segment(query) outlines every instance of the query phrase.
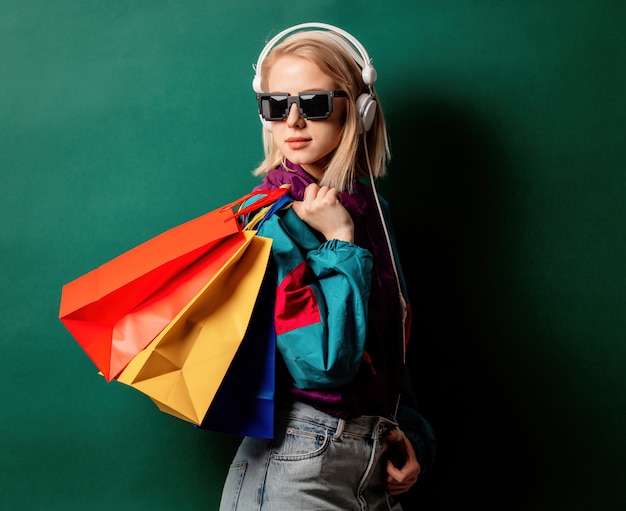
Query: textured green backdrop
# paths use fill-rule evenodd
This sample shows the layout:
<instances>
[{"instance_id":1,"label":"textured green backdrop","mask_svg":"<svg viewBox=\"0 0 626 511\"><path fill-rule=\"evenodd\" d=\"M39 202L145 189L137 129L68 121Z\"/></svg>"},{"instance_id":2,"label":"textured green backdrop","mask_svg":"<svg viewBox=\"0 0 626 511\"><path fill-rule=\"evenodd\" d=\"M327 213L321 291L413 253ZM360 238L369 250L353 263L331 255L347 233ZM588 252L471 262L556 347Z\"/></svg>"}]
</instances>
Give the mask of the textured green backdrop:
<instances>
[{"instance_id":1,"label":"textured green backdrop","mask_svg":"<svg viewBox=\"0 0 626 511\"><path fill-rule=\"evenodd\" d=\"M0 508L8 510L214 510L237 439L200 431L158 411L146 397L118 384L106 384L56 317L62 285L150 237L239 196L256 183L250 172L261 156L260 127L251 90L252 67L265 39L285 27L305 21L325 21L349 30L365 44L379 72L378 88L390 128L394 157L390 176L380 186L392 204L415 313L411 364L418 396L439 437L438 462L406 498L406 510L455 510L467 507L488 510L612 510L626 507L626 382L625 237L626 5L620 1L434 1L392 0L244 1L0 0L0 329L0 398Z\"/></svg>"}]
</instances>

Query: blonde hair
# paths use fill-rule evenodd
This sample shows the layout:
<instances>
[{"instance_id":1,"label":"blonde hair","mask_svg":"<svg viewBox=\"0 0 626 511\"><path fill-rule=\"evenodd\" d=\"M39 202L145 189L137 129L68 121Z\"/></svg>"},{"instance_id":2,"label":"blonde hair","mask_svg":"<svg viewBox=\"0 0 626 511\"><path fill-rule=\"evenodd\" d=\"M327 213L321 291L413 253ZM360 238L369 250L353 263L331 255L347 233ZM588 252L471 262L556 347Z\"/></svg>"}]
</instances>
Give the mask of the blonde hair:
<instances>
[{"instance_id":1,"label":"blonde hair","mask_svg":"<svg viewBox=\"0 0 626 511\"><path fill-rule=\"evenodd\" d=\"M276 60L287 55L305 58L316 64L322 71L336 82L338 89L345 90L348 95L346 118L339 143L328 163L320 183L344 191L351 191L354 180L369 176L369 168L373 177L381 177L385 175L390 154L387 132L382 110L375 92L371 91L376 101L376 116L370 130L359 135L359 121L356 100L361 94L370 92L369 87L364 83L360 68L350 54L336 41L319 30L293 34L274 47L262 64L261 74L263 90L267 90L267 77ZM284 163L285 158L274 143L272 135L268 130L263 129L263 138L265 158L253 173L257 176L266 174L272 169Z\"/></svg>"}]
</instances>

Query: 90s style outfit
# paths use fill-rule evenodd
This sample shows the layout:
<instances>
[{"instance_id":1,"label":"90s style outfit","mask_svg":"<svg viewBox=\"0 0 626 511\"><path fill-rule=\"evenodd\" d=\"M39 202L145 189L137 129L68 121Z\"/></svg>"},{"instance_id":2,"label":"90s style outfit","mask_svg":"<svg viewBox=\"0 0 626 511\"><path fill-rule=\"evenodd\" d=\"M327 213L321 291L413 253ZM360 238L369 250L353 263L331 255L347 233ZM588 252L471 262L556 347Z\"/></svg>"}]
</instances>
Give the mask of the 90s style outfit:
<instances>
[{"instance_id":1,"label":"90s style outfit","mask_svg":"<svg viewBox=\"0 0 626 511\"><path fill-rule=\"evenodd\" d=\"M290 207L270 217L260 228L258 234L273 239L272 260L277 273L276 297L274 318L280 362L277 377L275 439L245 438L233 461L223 490L220 511L277 510L371 511L401 509L385 492L385 433L398 425L412 442L423 472L428 469L434 455L434 439L429 424L413 409L398 402L399 396L410 397L410 391L404 367L404 337L400 294L373 190L369 185L356 181L352 192L341 193L341 201L355 224L354 243L325 239L301 220ZM302 200L306 186L317 181L300 167L288 162L267 174L257 189L274 189L289 183L294 200ZM391 232L386 203L380 198L388 228Z\"/></svg>"}]
</instances>

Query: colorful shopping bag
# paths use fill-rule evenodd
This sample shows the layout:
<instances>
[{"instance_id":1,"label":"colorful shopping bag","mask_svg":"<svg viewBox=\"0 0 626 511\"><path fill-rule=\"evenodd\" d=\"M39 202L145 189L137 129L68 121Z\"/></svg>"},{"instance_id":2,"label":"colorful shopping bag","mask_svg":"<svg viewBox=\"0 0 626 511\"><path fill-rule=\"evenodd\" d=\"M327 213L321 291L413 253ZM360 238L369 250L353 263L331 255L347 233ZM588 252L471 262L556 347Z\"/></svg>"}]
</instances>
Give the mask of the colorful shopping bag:
<instances>
[{"instance_id":1,"label":"colorful shopping bag","mask_svg":"<svg viewBox=\"0 0 626 511\"><path fill-rule=\"evenodd\" d=\"M276 352L276 335L274 327L274 306L276 286L275 269L270 264L256 302L249 325L241 345L218 390L200 426L201 429L241 436L249 436L265 438L273 438L274 432L275 362Z\"/></svg>"},{"instance_id":2,"label":"colorful shopping bag","mask_svg":"<svg viewBox=\"0 0 626 511\"><path fill-rule=\"evenodd\" d=\"M109 382L116 377L133 358L152 341L215 274L218 270L246 245L248 239L242 233L242 217L249 212L272 203L287 193L286 188L277 190L253 192L240 199L167 231L136 247L64 286L62 291L59 318ZM241 210L240 206L250 199L256 199L254 203Z\"/></svg>"},{"instance_id":3,"label":"colorful shopping bag","mask_svg":"<svg viewBox=\"0 0 626 511\"><path fill-rule=\"evenodd\" d=\"M246 242L231 259L218 270L215 275L151 343L131 360L117 378L119 382L126 384L149 396L160 410L197 425L201 424L244 339L269 261L272 240L255 235L255 231L243 231Z\"/></svg>"}]
</instances>

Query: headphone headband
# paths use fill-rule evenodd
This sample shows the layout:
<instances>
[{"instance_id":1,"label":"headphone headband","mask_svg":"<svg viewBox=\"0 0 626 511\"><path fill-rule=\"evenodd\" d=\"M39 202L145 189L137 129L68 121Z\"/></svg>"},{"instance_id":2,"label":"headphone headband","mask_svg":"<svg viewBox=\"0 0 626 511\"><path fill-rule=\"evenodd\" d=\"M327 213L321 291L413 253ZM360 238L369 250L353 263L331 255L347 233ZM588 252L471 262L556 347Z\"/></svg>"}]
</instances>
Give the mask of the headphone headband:
<instances>
[{"instance_id":1,"label":"headphone headband","mask_svg":"<svg viewBox=\"0 0 626 511\"><path fill-rule=\"evenodd\" d=\"M253 82L253 90L258 93L263 92L261 85L262 78L261 73L262 64L265 59L273 48L280 41L292 33L310 29L319 29L326 32L329 37L330 37L346 49L362 70L362 76L365 83L371 89L377 78L377 73L373 66L372 61L363 45L353 36L347 32L335 26L329 24L314 22L299 24L281 31L268 42L262 50L254 67L255 71L255 76Z\"/></svg>"}]
</instances>

